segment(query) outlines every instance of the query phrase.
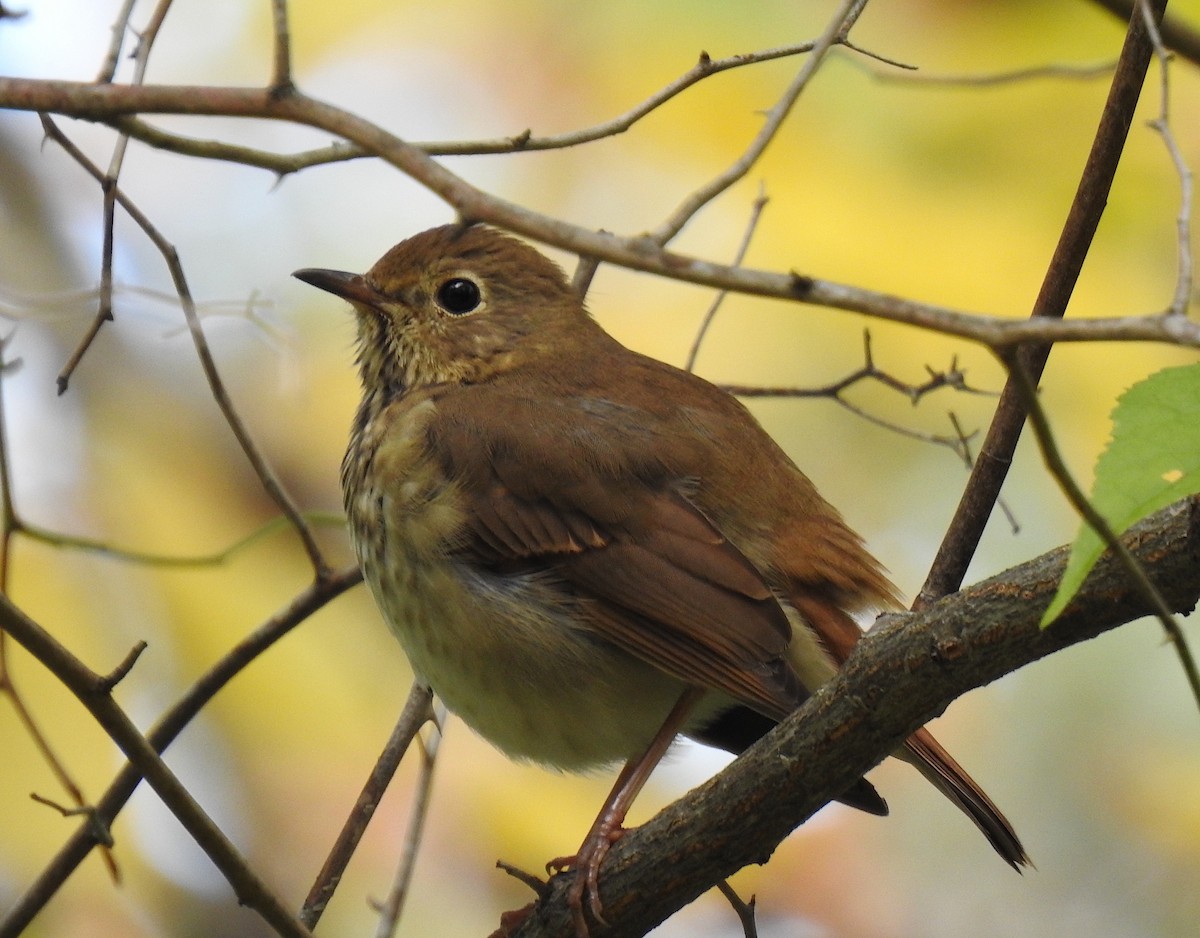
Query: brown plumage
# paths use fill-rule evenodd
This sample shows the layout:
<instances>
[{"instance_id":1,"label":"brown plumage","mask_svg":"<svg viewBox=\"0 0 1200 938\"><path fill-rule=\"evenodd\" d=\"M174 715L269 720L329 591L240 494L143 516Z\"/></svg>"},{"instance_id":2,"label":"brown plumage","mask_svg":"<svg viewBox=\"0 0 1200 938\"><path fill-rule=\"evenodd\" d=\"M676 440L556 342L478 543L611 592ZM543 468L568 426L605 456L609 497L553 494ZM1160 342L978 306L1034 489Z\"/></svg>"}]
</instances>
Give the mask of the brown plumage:
<instances>
[{"instance_id":1,"label":"brown plumage","mask_svg":"<svg viewBox=\"0 0 1200 938\"><path fill-rule=\"evenodd\" d=\"M357 315L363 396L342 470L347 515L366 581L418 674L472 727L512 756L573 770L626 759L634 793L650 769L638 759L656 738L682 733L738 752L792 711L844 661L861 634L850 613L894 606L895 591L856 535L736 399L694 375L632 352L611 338L589 316L557 267L532 248L486 227L451 225L425 232L395 246L364 276L321 270L298 271L298 278L351 301ZM977 824L1004 859L1016 867L1028 861L1015 833L986 796L924 729L901 752ZM600 914L593 879L622 808L603 813L576 862L586 867L592 912ZM843 800L879 814L887 807L864 780Z\"/></svg>"}]
</instances>

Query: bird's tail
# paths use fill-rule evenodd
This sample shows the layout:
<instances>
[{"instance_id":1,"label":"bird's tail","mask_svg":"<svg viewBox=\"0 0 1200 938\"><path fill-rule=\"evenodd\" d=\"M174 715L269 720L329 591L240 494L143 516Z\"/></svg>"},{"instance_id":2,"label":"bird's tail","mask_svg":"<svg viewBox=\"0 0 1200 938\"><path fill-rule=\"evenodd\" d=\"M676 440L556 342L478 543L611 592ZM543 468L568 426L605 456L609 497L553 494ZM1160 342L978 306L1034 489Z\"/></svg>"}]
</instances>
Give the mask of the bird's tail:
<instances>
[{"instance_id":1,"label":"bird's tail","mask_svg":"<svg viewBox=\"0 0 1200 938\"><path fill-rule=\"evenodd\" d=\"M976 824L1002 858L1016 869L1031 864L1019 839L1009 822L983 791L934 738L926 729L922 728L912 734L895 754L913 764L923 776L956 805ZM862 636L857 623L835 603L818 594L797 590L788 595L790 600L838 666L844 663Z\"/></svg>"},{"instance_id":2,"label":"bird's tail","mask_svg":"<svg viewBox=\"0 0 1200 938\"><path fill-rule=\"evenodd\" d=\"M1004 860L1019 872L1023 866L1032 865L1015 831L1001 812L984 792L957 763L926 729L920 728L907 739L903 750L897 753L915 766L923 776L956 805L973 821Z\"/></svg>"}]
</instances>

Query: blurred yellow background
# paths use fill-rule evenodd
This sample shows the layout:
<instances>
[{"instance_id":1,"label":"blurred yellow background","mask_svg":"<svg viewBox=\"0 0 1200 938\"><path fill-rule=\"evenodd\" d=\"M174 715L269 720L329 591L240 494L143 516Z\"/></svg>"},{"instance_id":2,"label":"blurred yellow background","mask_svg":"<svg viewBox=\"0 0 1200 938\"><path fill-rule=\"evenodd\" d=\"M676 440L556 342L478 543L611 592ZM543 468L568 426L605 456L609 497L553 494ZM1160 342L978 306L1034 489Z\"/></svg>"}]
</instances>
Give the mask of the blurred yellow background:
<instances>
[{"instance_id":1,"label":"blurred yellow background","mask_svg":"<svg viewBox=\"0 0 1200 938\"><path fill-rule=\"evenodd\" d=\"M743 871L734 885L757 896L761 936L1186 936L1200 920L1200 753L1195 705L1156 624L1146 621L1040 663L955 703L936 732L1013 820L1038 868L1019 878L1003 867L975 831L904 767L884 766L872 775L893 809L883 821L832 806L793 835L765 867ZM758 167L687 227L676 247L717 261L732 258L761 185L769 199L746 263L806 273L987 314L1027 316L1079 175L1107 88L1107 79L1040 79L993 87L930 87L872 77L891 68L845 53L825 66ZM124 216L116 227L117 310L60 398L53 379L93 317L101 240L99 188L42 136L35 114L0 113L0 305L18 320L10 354L23 362L3 383L17 509L31 523L163 555L203 555L232 544L275 514L210 397L160 257ZM184 158L131 144L122 186L178 249L231 399L291 494L305 510L339 511L338 468L357 394L349 310L288 277L299 266L365 269L394 241L454 217L447 207L393 170L366 160L315 168L278 181L262 170ZM689 68L703 49L715 58L801 41L818 35L835 3L608 2L293 2L289 5L298 85L416 142L565 132L620 114ZM170 749L169 762L281 895L298 906L400 709L410 682L403 656L360 587L321 611L240 675ZM226 651L305 586L312 575L294 537L280 532L214 567L161 570L19 539L10 571L12 598L97 671L110 671L139 638L150 644L117 697L144 727ZM654 227L689 193L738 157L802 61L788 58L711 77L617 138L566 151L449 159L446 165L489 192L582 225L630 234ZM530 894L492 867L498 857L529 870L577 847L612 779L567 777L511 763L452 721L442 752L427 839L401 935L483 935ZM919 587L966 478L952 452L861 421L828 401L755 401L753 409L867 540L908 596ZM149 791L140 790L113 829L125 883L116 889L91 857L27 932L32 937L266 935ZM833 311L733 297L723 307L697 361L698 373L721 383L817 386L857 369L868 324L879 366L915 384L956 357L973 387L998 390L1003 374L981 348ZM1124 27L1095 4L909 2L871 5L852 34L860 45L934 75L991 73L1051 63L1090 65L1116 58ZM1073 315L1138 315L1166 307L1175 285L1179 185L1160 140L1143 123L1158 113L1158 73L1153 70L1099 235L1071 309ZM270 73L269 4L176 4L167 19L147 76L160 83L263 84ZM1149 345L1056 348L1043 395L1072 469L1087 483L1117 394L1145 374L1195 355ZM0 912L18 896L76 826L28 799L30 791L65 801L6 701L0 705ZM26 18L0 22L0 72L89 81L98 70L119 3L25 0ZM683 363L710 293L603 267L588 296L593 313L628 346ZM970 574L976 580L1071 539L1077 524L1026 440L1004 496L1021 530L995 520ZM89 797L98 797L122 762L110 740L40 666L9 645L18 688ZM404 765L317 934L368 935L397 859L415 770ZM851 398L885 420L927 433L950 434L949 410L969 429L985 429L994 398L939 392L916 407L888 391L861 386ZM290 152L331 142L307 129L223 119L154 119L182 133ZM719 768L724 758L685 744L635 808L634 823ZM1200 166L1200 86L1195 67L1179 61L1171 69L1173 127L1190 166ZM742 932L723 899L711 894L659 929L659 936L736 936ZM106 128L63 122L68 134L105 167L115 138ZM321 538L339 564L351 562L343 532L326 528ZM1172 5L1173 12L1200 23L1200 1Z\"/></svg>"}]
</instances>

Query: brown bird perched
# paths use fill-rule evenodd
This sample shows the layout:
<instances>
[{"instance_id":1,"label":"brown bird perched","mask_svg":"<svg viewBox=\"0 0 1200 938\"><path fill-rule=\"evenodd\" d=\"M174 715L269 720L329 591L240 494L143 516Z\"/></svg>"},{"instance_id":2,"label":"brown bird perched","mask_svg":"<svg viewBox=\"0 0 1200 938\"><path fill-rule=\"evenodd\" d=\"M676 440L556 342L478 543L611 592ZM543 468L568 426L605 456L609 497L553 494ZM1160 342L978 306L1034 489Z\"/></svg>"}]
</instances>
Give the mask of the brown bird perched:
<instances>
[{"instance_id":1,"label":"brown bird perched","mask_svg":"<svg viewBox=\"0 0 1200 938\"><path fill-rule=\"evenodd\" d=\"M843 663L862 633L850 613L894 606L895 591L856 535L737 399L699 377L628 350L595 324L555 263L518 240L479 225L449 225L421 233L393 247L364 275L321 269L297 270L296 278L350 301L356 313L362 396L342 468L345 509L364 578L417 674L471 727L510 756L573 771L624 760L626 767L578 854L563 863L580 871L571 887L576 923L584 933L583 904L599 919L598 868L637 790L678 733L738 753L791 713ZM1014 868L1029 861L1004 815L923 728L899 752L969 817ZM886 804L863 779L840 800L879 815Z\"/></svg>"}]
</instances>

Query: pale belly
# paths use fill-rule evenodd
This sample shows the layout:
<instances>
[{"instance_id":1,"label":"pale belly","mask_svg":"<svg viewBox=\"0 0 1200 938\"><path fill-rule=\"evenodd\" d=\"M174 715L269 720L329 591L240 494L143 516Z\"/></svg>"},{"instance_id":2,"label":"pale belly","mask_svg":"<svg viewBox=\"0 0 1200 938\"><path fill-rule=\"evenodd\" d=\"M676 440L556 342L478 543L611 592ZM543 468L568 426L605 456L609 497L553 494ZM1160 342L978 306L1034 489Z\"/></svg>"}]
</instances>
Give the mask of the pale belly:
<instances>
[{"instance_id":1,"label":"pale belly","mask_svg":"<svg viewBox=\"0 0 1200 938\"><path fill-rule=\"evenodd\" d=\"M681 682L606 643L588 631L573 601L546 579L530 575L504 577L471 568L454 558L452 547L466 522L454 487L423 454L424 429L437 411L430 399L409 406L403 399L391 406L397 412L365 427L352 450L351 466L371 468L371 472L348 472L347 513L360 564L384 618L401 642L415 673L468 725L508 755L566 769L583 769L629 758L645 748L685 689ZM687 728L701 725L730 701L715 696L700 701ZM367 483L368 479L392 480L381 488Z\"/></svg>"},{"instance_id":2,"label":"pale belly","mask_svg":"<svg viewBox=\"0 0 1200 938\"><path fill-rule=\"evenodd\" d=\"M683 691L685 685L586 632L573 617L570 604L559 598L552 586L531 578L490 578L448 565L410 567L387 584L367 572L379 607L404 648L414 670L465 723L508 755L566 769L585 769L638 755L652 738ZM703 722L722 704L715 699L701 705L691 724Z\"/></svg>"}]
</instances>

